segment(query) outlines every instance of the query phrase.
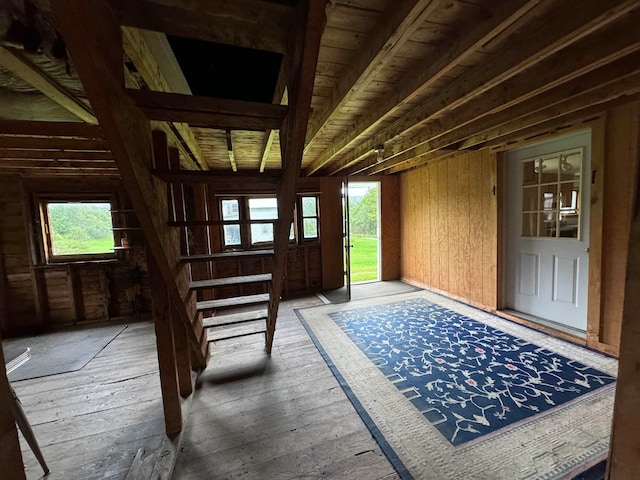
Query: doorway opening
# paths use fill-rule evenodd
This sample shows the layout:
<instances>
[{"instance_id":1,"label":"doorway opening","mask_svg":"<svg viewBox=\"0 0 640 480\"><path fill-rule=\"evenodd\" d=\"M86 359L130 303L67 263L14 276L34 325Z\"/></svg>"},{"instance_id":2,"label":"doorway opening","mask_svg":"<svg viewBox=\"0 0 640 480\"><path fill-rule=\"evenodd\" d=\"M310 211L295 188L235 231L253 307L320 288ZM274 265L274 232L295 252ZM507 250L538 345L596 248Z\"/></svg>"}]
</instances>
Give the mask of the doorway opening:
<instances>
[{"instance_id":1,"label":"doorway opening","mask_svg":"<svg viewBox=\"0 0 640 480\"><path fill-rule=\"evenodd\" d=\"M350 249L349 256L350 283L357 283L379 281L380 277L380 227L379 223L380 199L380 182L349 182L347 196L349 205L348 212Z\"/></svg>"}]
</instances>

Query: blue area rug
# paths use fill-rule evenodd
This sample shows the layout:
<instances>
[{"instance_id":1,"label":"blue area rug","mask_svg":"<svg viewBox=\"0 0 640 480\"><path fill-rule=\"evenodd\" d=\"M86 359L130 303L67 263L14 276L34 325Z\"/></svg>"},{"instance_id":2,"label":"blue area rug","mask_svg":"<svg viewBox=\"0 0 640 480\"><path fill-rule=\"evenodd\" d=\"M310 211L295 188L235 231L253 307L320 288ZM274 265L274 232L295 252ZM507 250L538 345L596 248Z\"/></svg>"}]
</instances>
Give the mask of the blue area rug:
<instances>
[{"instance_id":1,"label":"blue area rug","mask_svg":"<svg viewBox=\"0 0 640 480\"><path fill-rule=\"evenodd\" d=\"M298 310L297 314L344 390L402 479L489 479L494 480L573 479L607 458L617 360L546 335L433 293L423 291L336 305L327 305Z\"/></svg>"},{"instance_id":2,"label":"blue area rug","mask_svg":"<svg viewBox=\"0 0 640 480\"><path fill-rule=\"evenodd\" d=\"M358 308L329 315L380 370L452 445L458 446L571 401L615 381L615 377L595 369L421 298L372 307Z\"/></svg>"}]
</instances>

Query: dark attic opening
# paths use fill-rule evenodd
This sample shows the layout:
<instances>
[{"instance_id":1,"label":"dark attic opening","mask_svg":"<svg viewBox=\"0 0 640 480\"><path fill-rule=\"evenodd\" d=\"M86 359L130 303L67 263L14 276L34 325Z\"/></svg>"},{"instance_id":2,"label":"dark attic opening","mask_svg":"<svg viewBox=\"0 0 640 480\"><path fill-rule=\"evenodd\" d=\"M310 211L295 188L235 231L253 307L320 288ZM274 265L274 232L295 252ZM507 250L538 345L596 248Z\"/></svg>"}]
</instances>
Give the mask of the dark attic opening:
<instances>
[{"instance_id":1,"label":"dark attic opening","mask_svg":"<svg viewBox=\"0 0 640 480\"><path fill-rule=\"evenodd\" d=\"M276 85L282 61L282 55L278 53L227 45L200 40L167 35L168 41L188 83L193 95L225 99L272 103Z\"/></svg>"}]
</instances>

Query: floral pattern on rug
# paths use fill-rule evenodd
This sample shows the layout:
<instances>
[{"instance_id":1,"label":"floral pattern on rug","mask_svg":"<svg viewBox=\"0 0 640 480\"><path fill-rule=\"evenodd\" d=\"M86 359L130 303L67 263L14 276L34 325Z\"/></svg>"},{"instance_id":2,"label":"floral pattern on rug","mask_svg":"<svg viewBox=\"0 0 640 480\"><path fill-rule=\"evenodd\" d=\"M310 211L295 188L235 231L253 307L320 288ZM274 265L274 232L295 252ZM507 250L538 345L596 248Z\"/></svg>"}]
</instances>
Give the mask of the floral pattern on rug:
<instances>
[{"instance_id":1,"label":"floral pattern on rug","mask_svg":"<svg viewBox=\"0 0 640 480\"><path fill-rule=\"evenodd\" d=\"M458 446L545 412L616 381L614 377L426 300L418 298L389 304L350 310L329 314L336 323L381 371L452 445Z\"/></svg>"}]
</instances>

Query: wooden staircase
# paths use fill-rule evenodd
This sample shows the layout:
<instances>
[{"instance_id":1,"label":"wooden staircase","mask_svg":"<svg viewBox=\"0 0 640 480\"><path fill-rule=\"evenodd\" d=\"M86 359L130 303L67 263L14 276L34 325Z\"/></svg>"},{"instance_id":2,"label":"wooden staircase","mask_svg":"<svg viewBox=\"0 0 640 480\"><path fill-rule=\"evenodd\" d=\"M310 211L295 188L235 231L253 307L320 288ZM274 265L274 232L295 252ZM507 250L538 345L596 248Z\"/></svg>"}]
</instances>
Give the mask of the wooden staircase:
<instances>
[{"instance_id":1,"label":"wooden staircase","mask_svg":"<svg viewBox=\"0 0 640 480\"><path fill-rule=\"evenodd\" d=\"M153 64L145 65L145 71L154 78L145 78L146 86L137 85L123 63L123 26L210 40L212 31L229 40L248 38L237 35L235 20L230 26L225 10L240 8L222 1L215 8L200 2L176 3L172 11L190 18L188 31L169 31L176 25L165 21L164 5L147 1L142 9L136 2L89 0L51 0L52 11L105 138L113 153L123 184L139 222L146 244L166 430L170 435L182 430L181 398L189 397L193 388L193 372L205 368L210 354L209 342L232 336L254 334L251 325L260 323L266 339L265 350L271 352L286 267L288 240L300 173L321 35L324 25L326 0L300 0L295 6L277 5L270 2L250 2L244 31L250 41L239 46L255 48L251 35L260 35L250 14L252 10L289 9L287 22L272 25L281 33L282 75L289 105L212 98L171 93ZM220 225L219 221L210 219L200 202L185 197L185 185L194 185L192 190L198 198L206 198L207 189L216 192L216 185L232 183L245 186L271 186L278 199L279 218L274 225L273 253L260 251L232 252L212 251L195 229ZM262 130L268 137L273 129L279 132L282 166L278 180L271 178L258 169L249 176L224 171L206 171L209 165L195 154L195 165L183 152L196 142L188 130L189 124L224 130ZM216 277L216 265L231 255L258 255L271 260L264 270ZM243 291L258 288L258 292L224 297L217 294L231 288ZM178 171L181 162L201 170ZM181 215L191 208L196 216ZM167 133L171 134L173 147L168 146ZM234 316L231 307L244 309ZM131 48L127 55L134 58L136 54ZM89 24L93 28L77 28Z\"/></svg>"}]
</instances>

